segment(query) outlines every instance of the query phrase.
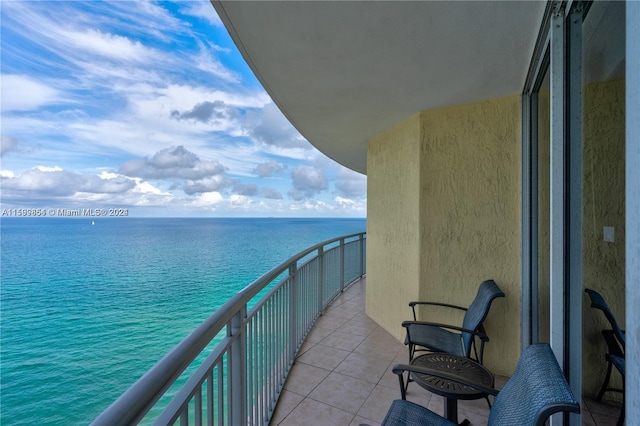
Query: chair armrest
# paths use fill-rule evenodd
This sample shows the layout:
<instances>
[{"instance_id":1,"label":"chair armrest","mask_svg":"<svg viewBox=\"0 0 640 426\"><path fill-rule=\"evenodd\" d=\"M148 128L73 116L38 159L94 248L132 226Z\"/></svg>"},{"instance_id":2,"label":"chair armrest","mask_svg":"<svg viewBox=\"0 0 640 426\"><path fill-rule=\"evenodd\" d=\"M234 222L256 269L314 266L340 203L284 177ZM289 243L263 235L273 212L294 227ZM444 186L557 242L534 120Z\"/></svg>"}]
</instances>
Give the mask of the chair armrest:
<instances>
[{"instance_id":1,"label":"chair armrest","mask_svg":"<svg viewBox=\"0 0 640 426\"><path fill-rule=\"evenodd\" d=\"M411 308L412 308L413 316L414 321L418 320L417 319L415 308L416 305L422 305L437 306L451 308L461 310L463 311L467 311L467 308L455 305L443 303L436 302L422 301L412 301L408 303Z\"/></svg>"},{"instance_id":2,"label":"chair armrest","mask_svg":"<svg viewBox=\"0 0 640 426\"><path fill-rule=\"evenodd\" d=\"M489 395L496 396L499 392L499 390L484 385L454 374L447 372L428 368L405 364L397 364L392 368L393 373L401 377L404 371L436 377L446 380L452 381L463 385L471 387ZM405 393L403 399L407 398Z\"/></svg>"},{"instance_id":3,"label":"chair armrest","mask_svg":"<svg viewBox=\"0 0 640 426\"><path fill-rule=\"evenodd\" d=\"M484 342L488 342L489 338L486 334L480 331L474 330L452 325L432 322L416 321L403 321L402 324L403 327L407 328L412 325L419 325L431 327L436 327L450 329L468 333L478 337Z\"/></svg>"},{"instance_id":4,"label":"chair armrest","mask_svg":"<svg viewBox=\"0 0 640 426\"><path fill-rule=\"evenodd\" d=\"M466 311L468 309L467 308L455 305L443 303L436 302L420 301L411 301L413 302L409 302L409 307L413 307L417 305L427 305L440 306L458 309Z\"/></svg>"}]
</instances>

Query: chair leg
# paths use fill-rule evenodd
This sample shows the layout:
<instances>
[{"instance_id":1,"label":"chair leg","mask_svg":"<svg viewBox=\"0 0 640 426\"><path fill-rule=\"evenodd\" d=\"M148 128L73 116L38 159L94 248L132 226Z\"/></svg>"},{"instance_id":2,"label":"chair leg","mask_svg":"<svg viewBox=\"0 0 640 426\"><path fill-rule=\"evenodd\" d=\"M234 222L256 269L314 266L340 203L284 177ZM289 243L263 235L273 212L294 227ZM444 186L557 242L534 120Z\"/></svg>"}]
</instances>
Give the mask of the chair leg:
<instances>
[{"instance_id":1,"label":"chair leg","mask_svg":"<svg viewBox=\"0 0 640 426\"><path fill-rule=\"evenodd\" d=\"M602 400L602 398L605 392L607 391L610 378L612 370L612 364L610 360L608 363L608 367L606 376L600 391L598 395L597 394L597 399L600 403Z\"/></svg>"}]
</instances>

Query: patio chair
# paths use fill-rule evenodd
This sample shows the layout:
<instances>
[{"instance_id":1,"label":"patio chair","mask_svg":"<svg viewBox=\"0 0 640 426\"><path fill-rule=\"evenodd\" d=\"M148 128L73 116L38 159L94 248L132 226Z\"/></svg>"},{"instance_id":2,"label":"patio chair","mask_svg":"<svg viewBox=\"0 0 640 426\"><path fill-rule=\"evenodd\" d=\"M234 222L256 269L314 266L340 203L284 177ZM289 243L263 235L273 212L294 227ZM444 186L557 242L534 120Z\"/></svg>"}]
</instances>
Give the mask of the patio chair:
<instances>
[{"instance_id":1,"label":"patio chair","mask_svg":"<svg viewBox=\"0 0 640 426\"><path fill-rule=\"evenodd\" d=\"M523 350L514 373L505 385L500 391L471 382L453 374L409 365L394 365L393 372L399 376L402 399L393 402L382 423L383 426L445 425L451 426L456 424L443 418L424 407L406 400L406 394L404 390L403 373L406 371L435 376L445 380L457 382L495 396L495 400L488 417L488 426L539 425L544 425L549 416L558 412L567 412L580 413L580 407L569 387L549 345L543 343L532 345Z\"/></svg>"},{"instance_id":2,"label":"patio chair","mask_svg":"<svg viewBox=\"0 0 640 426\"><path fill-rule=\"evenodd\" d=\"M625 383L625 349L626 339L625 332L619 326L614 316L604 298L597 291L590 289L584 289L591 301L591 307L602 311L611 326L611 330L606 329L601 331L607 344L608 352L604 355L608 365L606 376L596 400L601 401L605 392L609 391L620 392L623 396L623 401L620 414L616 425L622 425L624 421L625 411L625 395L624 391ZM623 389L612 388L608 386L611 377L612 367L616 368L622 376Z\"/></svg>"},{"instance_id":3,"label":"patio chair","mask_svg":"<svg viewBox=\"0 0 640 426\"><path fill-rule=\"evenodd\" d=\"M409 361L413 360L416 352L421 351L444 352L460 356L471 358L471 350L473 346L475 360L482 364L484 346L489 339L485 332L483 324L493 300L499 297L505 297L505 295L493 280L486 280L479 287L476 297L468 308L449 304L433 302L413 301L408 304L413 310L413 321L405 321L401 324L407 331L405 342L409 349ZM466 311L461 326L452 325L430 322L417 321L416 306L422 305L438 306ZM480 348L479 352L476 343L476 336L480 341Z\"/></svg>"}]
</instances>

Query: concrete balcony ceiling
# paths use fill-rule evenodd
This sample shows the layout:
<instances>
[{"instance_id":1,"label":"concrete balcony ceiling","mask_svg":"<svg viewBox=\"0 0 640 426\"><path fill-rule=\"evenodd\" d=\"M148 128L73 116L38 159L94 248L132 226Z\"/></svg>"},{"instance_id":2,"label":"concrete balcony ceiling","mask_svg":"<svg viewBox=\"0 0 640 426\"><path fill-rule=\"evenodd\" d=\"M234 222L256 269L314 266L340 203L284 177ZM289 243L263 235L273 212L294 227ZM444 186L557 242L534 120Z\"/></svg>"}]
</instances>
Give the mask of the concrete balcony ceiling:
<instances>
[{"instance_id":1,"label":"concrete balcony ceiling","mask_svg":"<svg viewBox=\"0 0 640 426\"><path fill-rule=\"evenodd\" d=\"M521 93L546 3L542 1L386 1L382 2L354 1L211 1L248 64L283 113L304 137L326 155L347 167L366 174L366 145L368 140L399 123L418 111L473 102Z\"/></svg>"}]
</instances>

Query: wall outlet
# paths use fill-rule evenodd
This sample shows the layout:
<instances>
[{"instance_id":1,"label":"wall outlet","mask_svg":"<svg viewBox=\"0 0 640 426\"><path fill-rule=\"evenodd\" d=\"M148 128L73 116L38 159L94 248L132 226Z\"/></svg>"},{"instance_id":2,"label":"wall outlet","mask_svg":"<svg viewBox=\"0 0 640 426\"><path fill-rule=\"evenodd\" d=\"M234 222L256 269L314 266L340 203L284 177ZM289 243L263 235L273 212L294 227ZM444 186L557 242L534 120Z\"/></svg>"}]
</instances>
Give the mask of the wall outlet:
<instances>
[{"instance_id":1,"label":"wall outlet","mask_svg":"<svg viewBox=\"0 0 640 426\"><path fill-rule=\"evenodd\" d=\"M614 227L608 226L604 226L603 230L604 240L604 241L609 242L614 242Z\"/></svg>"}]
</instances>

